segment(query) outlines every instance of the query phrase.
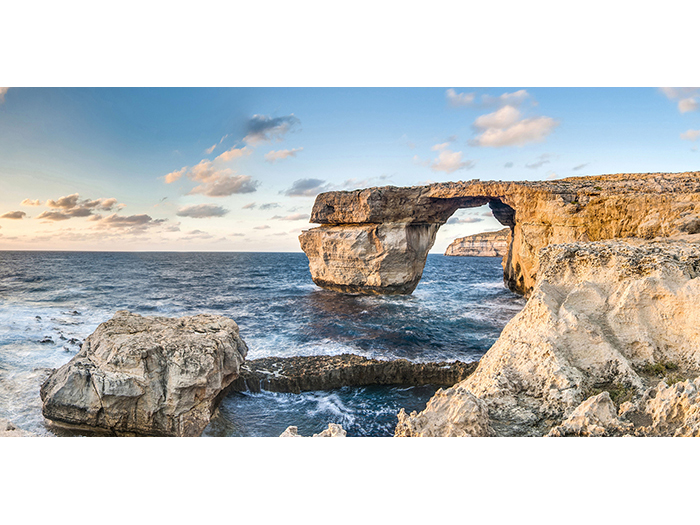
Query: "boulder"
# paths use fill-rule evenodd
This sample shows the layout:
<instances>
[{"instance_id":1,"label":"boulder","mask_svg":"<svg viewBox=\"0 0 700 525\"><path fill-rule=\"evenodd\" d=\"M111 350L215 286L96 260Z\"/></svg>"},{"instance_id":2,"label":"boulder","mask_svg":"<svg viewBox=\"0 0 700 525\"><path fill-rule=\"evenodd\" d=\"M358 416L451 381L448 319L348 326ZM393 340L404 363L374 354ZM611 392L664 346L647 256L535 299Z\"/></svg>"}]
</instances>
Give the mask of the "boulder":
<instances>
[{"instance_id":1,"label":"boulder","mask_svg":"<svg viewBox=\"0 0 700 525\"><path fill-rule=\"evenodd\" d=\"M341 427L343 426L333 423L329 423L328 428L319 433L313 435L312 437L347 437L347 432ZM290 426L278 437L304 437L297 433L299 429L295 426Z\"/></svg>"},{"instance_id":2,"label":"boulder","mask_svg":"<svg viewBox=\"0 0 700 525\"><path fill-rule=\"evenodd\" d=\"M111 320L103 323L86 339L80 352L65 365L53 372L41 387L44 417L54 423L121 435L198 436L207 425L226 388L236 378L247 353L247 348L234 321L225 317L205 314L178 318L147 317L119 310Z\"/></svg>"}]
</instances>

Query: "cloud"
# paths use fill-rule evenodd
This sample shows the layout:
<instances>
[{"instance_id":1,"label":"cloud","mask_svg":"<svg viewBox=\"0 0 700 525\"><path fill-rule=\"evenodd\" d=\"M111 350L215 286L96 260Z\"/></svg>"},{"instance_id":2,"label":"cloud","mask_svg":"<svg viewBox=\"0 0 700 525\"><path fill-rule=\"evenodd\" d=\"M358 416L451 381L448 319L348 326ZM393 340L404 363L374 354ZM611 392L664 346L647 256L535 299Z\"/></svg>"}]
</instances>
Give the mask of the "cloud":
<instances>
[{"instance_id":1,"label":"cloud","mask_svg":"<svg viewBox=\"0 0 700 525\"><path fill-rule=\"evenodd\" d=\"M171 183L181 178L184 173L190 180L202 183L193 189L187 194L201 194L212 197L229 196L233 194L239 194L255 192L260 183L252 179L252 177L245 175L236 175L234 171L228 168L224 169L215 168L212 161L205 159L192 168L185 167L178 171L169 174L165 176L165 183Z\"/></svg>"},{"instance_id":2,"label":"cloud","mask_svg":"<svg viewBox=\"0 0 700 525\"><path fill-rule=\"evenodd\" d=\"M467 217L461 218L453 217L447 220L446 224L450 225L451 224L466 224L482 222L485 219L481 217Z\"/></svg>"},{"instance_id":3,"label":"cloud","mask_svg":"<svg viewBox=\"0 0 700 525\"><path fill-rule=\"evenodd\" d=\"M209 148L205 149L205 153L209 155L210 154L212 153L218 144L214 144Z\"/></svg>"},{"instance_id":4,"label":"cloud","mask_svg":"<svg viewBox=\"0 0 700 525\"><path fill-rule=\"evenodd\" d=\"M475 99L476 95L475 93L458 93L452 88L446 90L446 97L449 104L454 107L458 107L469 106L473 104Z\"/></svg>"},{"instance_id":5,"label":"cloud","mask_svg":"<svg viewBox=\"0 0 700 525\"><path fill-rule=\"evenodd\" d=\"M514 164L513 162L508 162L504 164L504 167L507 168L511 168L515 165Z\"/></svg>"},{"instance_id":6,"label":"cloud","mask_svg":"<svg viewBox=\"0 0 700 525\"><path fill-rule=\"evenodd\" d=\"M442 150L438 156L438 158L434 160L430 166L433 171L441 171L449 173L462 169L469 169L474 167L474 162L470 160L462 160L462 152L455 152L446 148L447 144L440 144L433 147L434 151L436 147L440 147Z\"/></svg>"},{"instance_id":7,"label":"cloud","mask_svg":"<svg viewBox=\"0 0 700 525\"><path fill-rule=\"evenodd\" d=\"M698 139L700 136L700 130L696 130L690 129L685 132L680 134L680 138L684 140L694 141Z\"/></svg>"},{"instance_id":8,"label":"cloud","mask_svg":"<svg viewBox=\"0 0 700 525\"><path fill-rule=\"evenodd\" d=\"M214 236L208 233L201 230L192 230L188 232L182 237L179 238L182 240L191 240L200 239L204 240L208 239L212 239Z\"/></svg>"},{"instance_id":9,"label":"cloud","mask_svg":"<svg viewBox=\"0 0 700 525\"><path fill-rule=\"evenodd\" d=\"M270 226L268 225L260 225L262 226L257 226L252 229L261 230L270 229Z\"/></svg>"},{"instance_id":10,"label":"cloud","mask_svg":"<svg viewBox=\"0 0 700 525\"><path fill-rule=\"evenodd\" d=\"M54 212L44 211L39 215L34 218L38 220L59 221L67 220L72 217L61 212Z\"/></svg>"},{"instance_id":11,"label":"cloud","mask_svg":"<svg viewBox=\"0 0 700 525\"><path fill-rule=\"evenodd\" d=\"M314 196L329 189L329 184L324 184L325 180L310 178L300 179L293 182L292 186L283 193L288 196Z\"/></svg>"},{"instance_id":12,"label":"cloud","mask_svg":"<svg viewBox=\"0 0 700 525\"><path fill-rule=\"evenodd\" d=\"M529 169L537 169L551 162L549 159L553 156L545 153L539 156L535 162L527 164L524 166Z\"/></svg>"},{"instance_id":13,"label":"cloud","mask_svg":"<svg viewBox=\"0 0 700 525\"><path fill-rule=\"evenodd\" d=\"M347 179L341 183L338 187L343 190L364 188L385 184L392 179L392 175L383 174L378 177L371 177L363 179L357 179L355 178Z\"/></svg>"},{"instance_id":14,"label":"cloud","mask_svg":"<svg viewBox=\"0 0 700 525\"><path fill-rule=\"evenodd\" d=\"M531 142L542 142L560 123L549 117L538 117L521 119L521 112L513 106L505 106L495 112L478 117L473 124L474 128L482 132L476 138L470 141L471 145L476 146L489 147L522 146Z\"/></svg>"},{"instance_id":15,"label":"cloud","mask_svg":"<svg viewBox=\"0 0 700 525\"><path fill-rule=\"evenodd\" d=\"M130 229L133 231L139 230L144 230L149 227L165 222L165 219L155 219L155 220L148 215L142 214L127 216L120 216L116 214L113 214L103 218L99 222L100 227L123 229Z\"/></svg>"},{"instance_id":16,"label":"cloud","mask_svg":"<svg viewBox=\"0 0 700 525\"><path fill-rule=\"evenodd\" d=\"M421 159L418 155L414 155L412 159L413 163L421 166L428 167L430 164L430 160L425 160Z\"/></svg>"},{"instance_id":17,"label":"cloud","mask_svg":"<svg viewBox=\"0 0 700 525\"><path fill-rule=\"evenodd\" d=\"M5 99L5 95L10 88L8 87L0 87L0 104L4 103Z\"/></svg>"},{"instance_id":18,"label":"cloud","mask_svg":"<svg viewBox=\"0 0 700 525\"><path fill-rule=\"evenodd\" d=\"M477 99L476 93L458 93L451 88L446 91L446 97L450 105L454 107L475 107L479 108L494 107L502 107L507 105L514 106L519 106L531 97L526 90L521 90L511 93L505 93L499 96L493 96L486 94L481 95L480 99Z\"/></svg>"},{"instance_id":19,"label":"cloud","mask_svg":"<svg viewBox=\"0 0 700 525\"><path fill-rule=\"evenodd\" d=\"M255 115L248 121L247 134L243 140L246 144L255 145L262 142L269 142L274 139L281 141L285 134L291 130L297 125L300 124L300 120L292 114L287 116L273 118L265 115Z\"/></svg>"},{"instance_id":20,"label":"cloud","mask_svg":"<svg viewBox=\"0 0 700 525\"><path fill-rule=\"evenodd\" d=\"M297 152L303 151L303 147L287 150L283 150L271 151L264 155L265 160L271 163L275 163L279 160L282 160L291 157L296 157Z\"/></svg>"},{"instance_id":21,"label":"cloud","mask_svg":"<svg viewBox=\"0 0 700 525\"><path fill-rule=\"evenodd\" d=\"M29 206L41 206L42 202L39 200L31 200L27 198L23 200L20 204L22 205Z\"/></svg>"},{"instance_id":22,"label":"cloud","mask_svg":"<svg viewBox=\"0 0 700 525\"><path fill-rule=\"evenodd\" d=\"M214 159L217 161L227 162L237 158L248 156L254 151L246 146L242 148L238 148L234 147L218 156Z\"/></svg>"},{"instance_id":23,"label":"cloud","mask_svg":"<svg viewBox=\"0 0 700 525\"><path fill-rule=\"evenodd\" d=\"M200 218L221 217L227 214L230 211L222 207L209 204L202 204L198 205L193 205L180 208L175 215L182 217Z\"/></svg>"},{"instance_id":24,"label":"cloud","mask_svg":"<svg viewBox=\"0 0 700 525\"><path fill-rule=\"evenodd\" d=\"M21 211L11 211L13 212L8 212L0 216L3 219L20 220L26 216L27 215L25 212Z\"/></svg>"},{"instance_id":25,"label":"cloud","mask_svg":"<svg viewBox=\"0 0 700 525\"><path fill-rule=\"evenodd\" d=\"M247 204L242 207L242 209L253 209L256 207L256 203L254 202Z\"/></svg>"},{"instance_id":26,"label":"cloud","mask_svg":"<svg viewBox=\"0 0 700 525\"><path fill-rule=\"evenodd\" d=\"M549 180L553 180L558 178L560 176L554 172L550 172L547 176L548 181Z\"/></svg>"},{"instance_id":27,"label":"cloud","mask_svg":"<svg viewBox=\"0 0 700 525\"><path fill-rule=\"evenodd\" d=\"M80 199L80 194L76 193L67 196L63 196L55 200L51 199L47 200L45 206L59 211L46 211L35 217L35 219L54 221L60 221L67 220L74 217L90 217L90 220L100 220L102 217L95 212L102 211L112 211L116 208L121 208L125 206L124 204L118 204L117 198ZM32 201L26 199L22 202L32 203L33 204L40 201Z\"/></svg>"},{"instance_id":28,"label":"cloud","mask_svg":"<svg viewBox=\"0 0 700 525\"><path fill-rule=\"evenodd\" d=\"M260 210L266 210L273 209L281 207L280 203L275 202L271 202L273 203L266 203L259 206Z\"/></svg>"},{"instance_id":29,"label":"cloud","mask_svg":"<svg viewBox=\"0 0 700 525\"><path fill-rule=\"evenodd\" d=\"M697 99L700 98L700 88L696 87L666 87L660 89L669 100L678 100L678 109L680 113L692 112L697 110L700 108L700 104Z\"/></svg>"},{"instance_id":30,"label":"cloud","mask_svg":"<svg viewBox=\"0 0 700 525\"><path fill-rule=\"evenodd\" d=\"M586 163L575 166L571 170L578 171L584 168L590 164L591 163Z\"/></svg>"},{"instance_id":31,"label":"cloud","mask_svg":"<svg viewBox=\"0 0 700 525\"><path fill-rule=\"evenodd\" d=\"M309 214L301 213L297 213L299 214L293 214L285 216L273 216L272 219L275 220L293 221L304 220L308 220L309 218Z\"/></svg>"}]
</instances>

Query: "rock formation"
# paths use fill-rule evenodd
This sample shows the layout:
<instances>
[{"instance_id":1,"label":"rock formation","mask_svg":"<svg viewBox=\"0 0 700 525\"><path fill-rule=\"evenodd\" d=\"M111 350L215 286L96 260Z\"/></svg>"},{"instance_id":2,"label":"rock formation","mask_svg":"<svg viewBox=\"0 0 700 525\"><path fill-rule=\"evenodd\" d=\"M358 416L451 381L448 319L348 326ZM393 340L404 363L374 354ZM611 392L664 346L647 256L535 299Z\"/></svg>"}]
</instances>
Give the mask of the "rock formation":
<instances>
[{"instance_id":1,"label":"rock formation","mask_svg":"<svg viewBox=\"0 0 700 525\"><path fill-rule=\"evenodd\" d=\"M51 374L41 388L44 416L52 422L122 435L198 436L205 428L225 389L236 377L247 353L247 347L241 338L235 322L222 316L200 315L175 319L160 317L145 317L120 310L112 319L100 325L85 341L80 352L68 363Z\"/></svg>"},{"instance_id":2,"label":"rock formation","mask_svg":"<svg viewBox=\"0 0 700 525\"><path fill-rule=\"evenodd\" d=\"M35 436L35 434L19 429L13 424L9 421L5 419L0 419L0 437L26 437Z\"/></svg>"},{"instance_id":3,"label":"rock formation","mask_svg":"<svg viewBox=\"0 0 700 525\"><path fill-rule=\"evenodd\" d=\"M460 435L566 435L697 435L700 431L700 379L700 298L700 235L689 235L682 239L650 241L634 240L550 245L540 253L538 278L526 307L507 324L498 340L483 357L473 375L448 390L439 390L423 412L409 415L402 411L395 434L407 436ZM482 420L487 411L488 421Z\"/></svg>"},{"instance_id":4,"label":"rock formation","mask_svg":"<svg viewBox=\"0 0 700 525\"><path fill-rule=\"evenodd\" d=\"M343 426L333 423L329 423L328 428L324 430L320 433L315 434L311 437L347 437L347 432L341 427ZM290 426L278 437L304 437L297 433L299 429L295 426Z\"/></svg>"},{"instance_id":5,"label":"rock formation","mask_svg":"<svg viewBox=\"0 0 700 525\"><path fill-rule=\"evenodd\" d=\"M449 256L467 256L490 257L502 257L507 255L511 232L510 228L505 228L495 232L486 232L455 239L447 248L444 255Z\"/></svg>"},{"instance_id":6,"label":"rock formation","mask_svg":"<svg viewBox=\"0 0 700 525\"><path fill-rule=\"evenodd\" d=\"M248 361L241 366L240 375L230 386L228 390L259 392L263 390L286 393L298 393L302 391L324 390L349 386L362 386L379 384L416 385L429 384L443 386L450 386L464 379L475 370L477 363L450 362L428 363L416 363L403 359L389 361L369 359L351 354L332 356L310 356L281 358L273 357Z\"/></svg>"},{"instance_id":7,"label":"rock formation","mask_svg":"<svg viewBox=\"0 0 700 525\"><path fill-rule=\"evenodd\" d=\"M512 239L503 262L505 283L513 291L527 296L532 291L539 269L539 251L550 244L599 241L609 239L635 237L647 239L700 232L700 172L674 174L621 174L532 182L448 182L407 188L385 187L322 193L317 196L309 221L322 225L303 232L299 237L302 248L308 257L311 275L316 284L327 289L344 292L373 294L412 293L420 279L428 251L433 245L437 231L457 209L489 205L497 220L512 230Z\"/></svg>"}]
</instances>

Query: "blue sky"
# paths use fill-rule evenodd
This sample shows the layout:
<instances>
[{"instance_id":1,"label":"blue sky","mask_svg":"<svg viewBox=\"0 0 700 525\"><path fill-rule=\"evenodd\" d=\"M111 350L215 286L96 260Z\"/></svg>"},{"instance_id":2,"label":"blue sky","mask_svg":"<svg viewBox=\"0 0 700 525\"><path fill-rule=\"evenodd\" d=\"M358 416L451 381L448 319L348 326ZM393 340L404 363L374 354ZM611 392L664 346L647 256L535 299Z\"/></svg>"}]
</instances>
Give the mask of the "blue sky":
<instances>
[{"instance_id":1,"label":"blue sky","mask_svg":"<svg viewBox=\"0 0 700 525\"><path fill-rule=\"evenodd\" d=\"M453 180L538 180L621 172L680 172L700 169L700 88L545 88L511 87L477 88L448 86L440 88L219 88L92 88L0 88L0 249L299 251L297 235L310 226L308 216L317 192L380 185L411 185ZM456 237L501 227L484 209L459 211L440 231L433 252L440 252Z\"/></svg>"}]
</instances>

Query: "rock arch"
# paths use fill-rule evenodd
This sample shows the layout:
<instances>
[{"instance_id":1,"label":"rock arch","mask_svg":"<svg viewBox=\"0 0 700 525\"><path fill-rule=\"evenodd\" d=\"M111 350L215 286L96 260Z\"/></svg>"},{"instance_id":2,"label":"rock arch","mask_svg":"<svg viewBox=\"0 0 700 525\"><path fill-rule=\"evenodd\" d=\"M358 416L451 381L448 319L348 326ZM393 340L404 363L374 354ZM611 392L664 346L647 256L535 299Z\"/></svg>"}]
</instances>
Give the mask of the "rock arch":
<instances>
[{"instance_id":1,"label":"rock arch","mask_svg":"<svg viewBox=\"0 0 700 525\"><path fill-rule=\"evenodd\" d=\"M488 204L497 220L513 230L507 256L503 258L504 282L514 292L526 295L532 290L537 274L539 250L551 243L599 240L620 237L653 237L700 233L700 172L676 174L627 174L572 178L555 181L521 182L482 181L453 182L403 188L390 186L319 194L313 207L310 222L322 225L303 232L299 237L301 246L308 258L312 279L321 287L341 292L372 294L407 294L412 292L420 280L428 252L433 245L437 231L457 209L482 206Z\"/></svg>"}]
</instances>

